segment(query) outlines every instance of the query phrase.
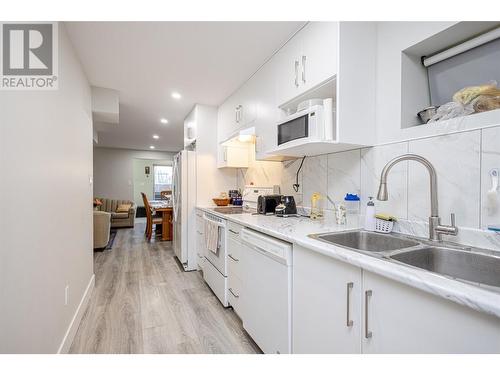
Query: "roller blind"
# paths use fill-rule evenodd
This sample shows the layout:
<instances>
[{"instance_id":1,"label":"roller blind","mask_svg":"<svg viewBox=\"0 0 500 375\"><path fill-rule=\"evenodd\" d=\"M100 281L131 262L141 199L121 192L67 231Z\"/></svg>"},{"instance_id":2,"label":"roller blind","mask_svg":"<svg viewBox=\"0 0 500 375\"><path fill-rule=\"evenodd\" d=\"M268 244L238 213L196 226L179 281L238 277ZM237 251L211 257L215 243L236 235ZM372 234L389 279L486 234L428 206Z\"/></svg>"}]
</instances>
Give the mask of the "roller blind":
<instances>
[{"instance_id":1,"label":"roller blind","mask_svg":"<svg viewBox=\"0 0 500 375\"><path fill-rule=\"evenodd\" d=\"M493 80L500 84L500 38L487 43L427 67L431 101L432 105L440 105L452 101L452 97L455 92L467 86L474 86L486 83Z\"/></svg>"}]
</instances>

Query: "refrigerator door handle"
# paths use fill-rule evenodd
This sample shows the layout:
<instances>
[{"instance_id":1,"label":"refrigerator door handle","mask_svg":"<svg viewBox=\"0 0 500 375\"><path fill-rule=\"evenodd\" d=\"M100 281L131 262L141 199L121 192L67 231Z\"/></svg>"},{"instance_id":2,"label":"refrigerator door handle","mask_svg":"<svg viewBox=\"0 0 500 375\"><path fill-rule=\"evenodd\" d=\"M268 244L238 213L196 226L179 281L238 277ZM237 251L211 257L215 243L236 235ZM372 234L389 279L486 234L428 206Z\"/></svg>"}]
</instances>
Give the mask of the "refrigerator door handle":
<instances>
[{"instance_id":1,"label":"refrigerator door handle","mask_svg":"<svg viewBox=\"0 0 500 375\"><path fill-rule=\"evenodd\" d=\"M178 216L178 206L177 208L178 202L177 196L178 194L178 185L179 181L178 170L179 172L178 163L178 154L174 159L173 167L173 171L172 198L172 202L174 218L174 221L176 221Z\"/></svg>"}]
</instances>

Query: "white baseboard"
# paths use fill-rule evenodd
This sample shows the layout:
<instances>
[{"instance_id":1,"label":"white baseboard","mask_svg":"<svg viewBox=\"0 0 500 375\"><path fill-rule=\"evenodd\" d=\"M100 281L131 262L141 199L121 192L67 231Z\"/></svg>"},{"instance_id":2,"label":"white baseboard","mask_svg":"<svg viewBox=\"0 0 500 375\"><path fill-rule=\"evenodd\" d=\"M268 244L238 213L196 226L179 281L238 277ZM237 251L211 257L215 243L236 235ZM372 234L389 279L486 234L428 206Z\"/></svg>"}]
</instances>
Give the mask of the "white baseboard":
<instances>
[{"instance_id":1,"label":"white baseboard","mask_svg":"<svg viewBox=\"0 0 500 375\"><path fill-rule=\"evenodd\" d=\"M68 353L72 343L75 336L84 313L88 305L91 296L94 289L95 281L95 275L93 274L89 281L89 282L78 307L68 328L60 346L57 352L59 354L64 354Z\"/></svg>"}]
</instances>

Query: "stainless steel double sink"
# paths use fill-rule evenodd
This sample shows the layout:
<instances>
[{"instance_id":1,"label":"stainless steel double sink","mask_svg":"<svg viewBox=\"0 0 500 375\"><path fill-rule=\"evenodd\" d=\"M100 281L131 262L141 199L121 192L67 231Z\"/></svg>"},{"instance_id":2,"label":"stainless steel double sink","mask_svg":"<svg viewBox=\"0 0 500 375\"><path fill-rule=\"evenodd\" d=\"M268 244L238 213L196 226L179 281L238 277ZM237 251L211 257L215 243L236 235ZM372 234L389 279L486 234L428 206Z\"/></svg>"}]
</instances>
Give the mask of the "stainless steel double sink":
<instances>
[{"instance_id":1,"label":"stainless steel double sink","mask_svg":"<svg viewBox=\"0 0 500 375\"><path fill-rule=\"evenodd\" d=\"M359 230L309 235L309 237L331 244L393 262L425 270L461 281L474 284L478 286L500 292L500 254L489 250L461 246L448 243L437 243L423 239L396 234L383 234Z\"/></svg>"}]
</instances>

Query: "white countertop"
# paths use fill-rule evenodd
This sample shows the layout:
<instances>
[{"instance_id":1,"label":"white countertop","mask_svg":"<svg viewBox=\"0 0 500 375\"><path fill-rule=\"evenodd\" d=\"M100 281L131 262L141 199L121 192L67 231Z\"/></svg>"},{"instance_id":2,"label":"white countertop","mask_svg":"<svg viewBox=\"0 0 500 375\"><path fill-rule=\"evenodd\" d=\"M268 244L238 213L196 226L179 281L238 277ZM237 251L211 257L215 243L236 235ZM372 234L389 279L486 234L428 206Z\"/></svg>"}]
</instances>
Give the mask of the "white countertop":
<instances>
[{"instance_id":1,"label":"white countertop","mask_svg":"<svg viewBox=\"0 0 500 375\"><path fill-rule=\"evenodd\" d=\"M348 221L347 225L336 225L332 215L327 215L322 221L314 221L305 217L296 217L282 218L273 216L255 215L248 213L226 215L214 211L212 207L197 207L198 209L212 213L228 220L269 235L307 248L317 252L359 267L363 269L386 277L469 307L478 311L494 315L500 318L500 293L488 290L427 271L406 266L370 256L365 254L330 244L308 237L309 234L329 232L335 232L361 228L362 224L359 218L354 218Z\"/></svg>"}]
</instances>

